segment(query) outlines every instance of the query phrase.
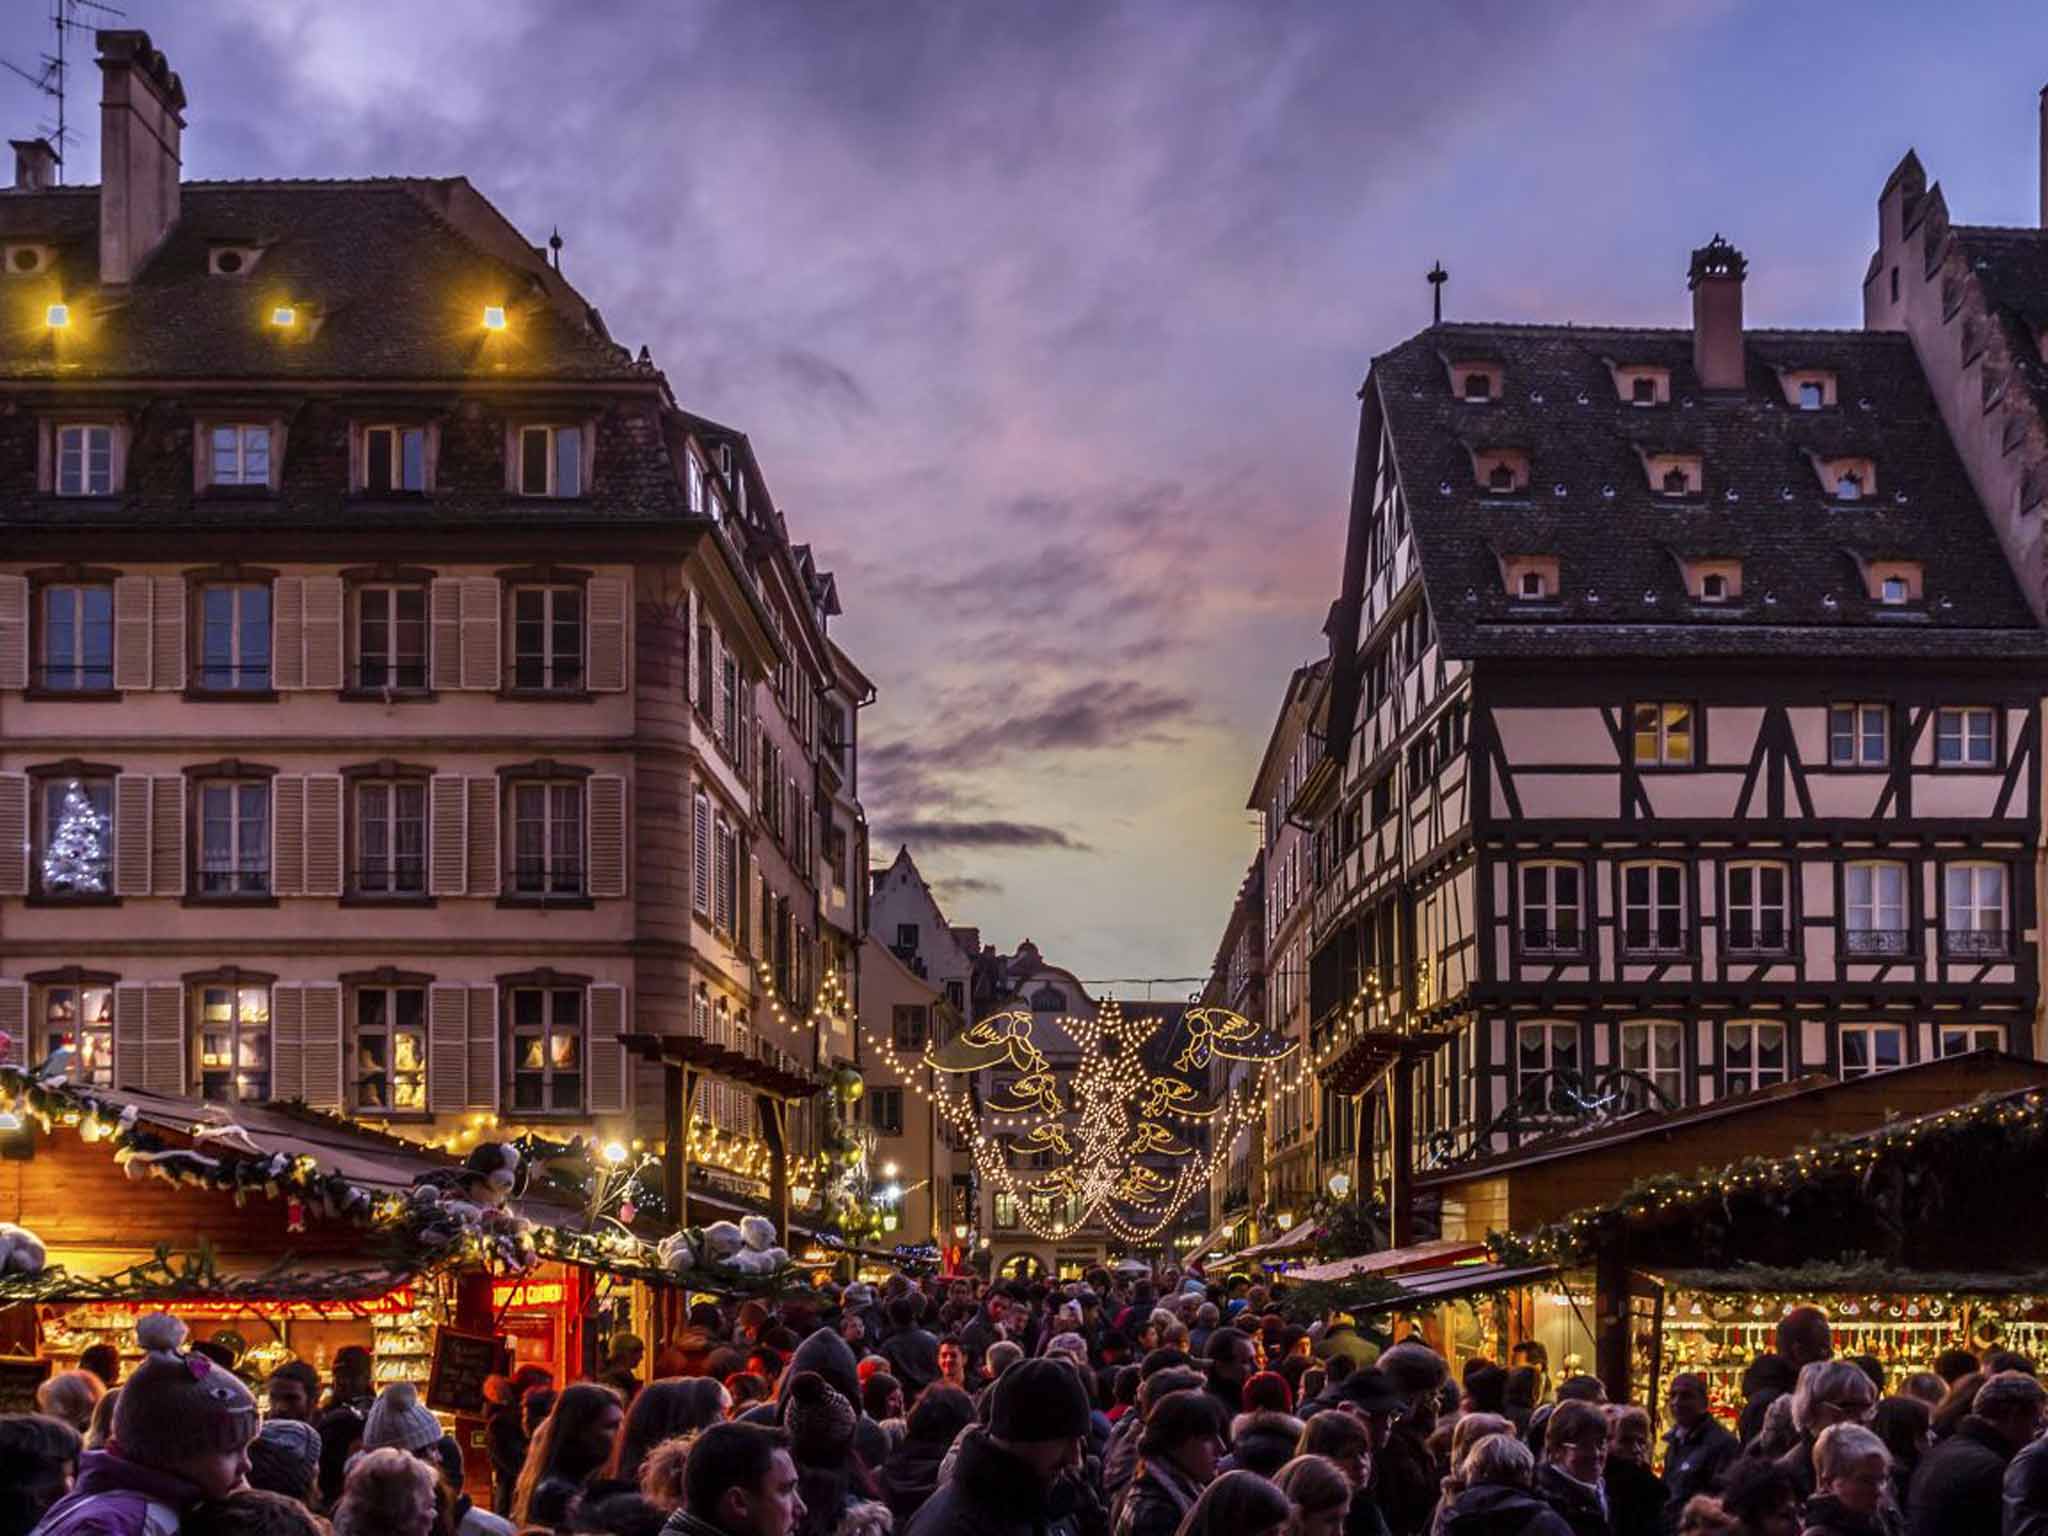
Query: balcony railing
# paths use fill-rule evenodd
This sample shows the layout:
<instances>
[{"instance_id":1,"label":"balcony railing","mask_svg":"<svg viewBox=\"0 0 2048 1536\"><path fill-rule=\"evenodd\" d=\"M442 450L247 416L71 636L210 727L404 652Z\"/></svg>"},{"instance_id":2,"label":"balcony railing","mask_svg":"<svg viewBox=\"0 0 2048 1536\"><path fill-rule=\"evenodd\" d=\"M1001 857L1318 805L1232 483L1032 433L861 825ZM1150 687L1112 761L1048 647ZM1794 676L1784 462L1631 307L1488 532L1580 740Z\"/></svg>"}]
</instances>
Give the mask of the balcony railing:
<instances>
[{"instance_id":1,"label":"balcony railing","mask_svg":"<svg viewBox=\"0 0 2048 1536\"><path fill-rule=\"evenodd\" d=\"M1873 957L1906 957L1910 948L1910 931L1902 928L1851 928L1845 931L1845 952L1852 956Z\"/></svg>"},{"instance_id":2,"label":"balcony railing","mask_svg":"<svg viewBox=\"0 0 2048 1536\"><path fill-rule=\"evenodd\" d=\"M1943 930L1943 948L1946 955L1958 958L1985 959L2006 958L2010 952L2010 943L2007 935L2001 930Z\"/></svg>"},{"instance_id":3,"label":"balcony railing","mask_svg":"<svg viewBox=\"0 0 2048 1536\"><path fill-rule=\"evenodd\" d=\"M353 894L363 896L418 896L426 893L426 875L424 857L384 862L370 861L352 872L349 887Z\"/></svg>"},{"instance_id":4,"label":"balcony railing","mask_svg":"<svg viewBox=\"0 0 2048 1536\"><path fill-rule=\"evenodd\" d=\"M1555 927L1535 926L1524 924L1520 930L1520 947L1525 954L1538 955L1579 955L1583 948L1583 932L1577 924Z\"/></svg>"}]
</instances>

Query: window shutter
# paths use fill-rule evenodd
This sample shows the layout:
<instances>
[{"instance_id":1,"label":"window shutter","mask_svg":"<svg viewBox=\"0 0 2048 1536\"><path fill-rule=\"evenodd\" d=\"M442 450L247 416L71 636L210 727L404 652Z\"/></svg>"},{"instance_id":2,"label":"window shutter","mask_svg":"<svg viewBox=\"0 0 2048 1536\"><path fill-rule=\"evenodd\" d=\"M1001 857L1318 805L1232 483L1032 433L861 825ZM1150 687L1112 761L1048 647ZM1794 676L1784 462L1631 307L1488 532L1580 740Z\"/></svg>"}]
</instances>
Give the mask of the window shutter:
<instances>
[{"instance_id":1,"label":"window shutter","mask_svg":"<svg viewBox=\"0 0 2048 1536\"><path fill-rule=\"evenodd\" d=\"M467 987L466 992L466 1042L467 1100L469 1108L494 1111L499 1107L499 1030L496 985L486 984Z\"/></svg>"},{"instance_id":2,"label":"window shutter","mask_svg":"<svg viewBox=\"0 0 2048 1536\"><path fill-rule=\"evenodd\" d=\"M628 582L618 577L595 577L588 582L588 685L594 691L623 691L628 685Z\"/></svg>"},{"instance_id":3,"label":"window shutter","mask_svg":"<svg viewBox=\"0 0 2048 1536\"><path fill-rule=\"evenodd\" d=\"M469 988L459 984L435 984L428 989L428 1104L434 1114L463 1111L469 1104L467 1037Z\"/></svg>"},{"instance_id":4,"label":"window shutter","mask_svg":"<svg viewBox=\"0 0 2048 1536\"><path fill-rule=\"evenodd\" d=\"M169 576L155 578L151 609L152 656L150 670L150 685L159 690L183 690L186 682L187 634L186 625L186 586L182 577Z\"/></svg>"},{"instance_id":5,"label":"window shutter","mask_svg":"<svg viewBox=\"0 0 2048 1536\"><path fill-rule=\"evenodd\" d=\"M730 750L726 735L726 703L727 695L722 638L714 630L712 636L712 704L711 721L714 738L723 746Z\"/></svg>"},{"instance_id":6,"label":"window shutter","mask_svg":"<svg viewBox=\"0 0 2048 1536\"><path fill-rule=\"evenodd\" d=\"M500 584L495 578L468 578L461 582L461 687L472 690L495 691L500 685Z\"/></svg>"},{"instance_id":7,"label":"window shutter","mask_svg":"<svg viewBox=\"0 0 2048 1536\"><path fill-rule=\"evenodd\" d=\"M685 700L701 707L701 701L698 697L697 666L695 656L697 625L696 597L694 591L686 588L680 605L683 630L682 649L683 673L682 689Z\"/></svg>"},{"instance_id":8,"label":"window shutter","mask_svg":"<svg viewBox=\"0 0 2048 1536\"><path fill-rule=\"evenodd\" d=\"M626 853L624 779L618 775L594 775L587 781L586 832L587 841L586 862L589 895L595 898L622 897L626 894Z\"/></svg>"},{"instance_id":9,"label":"window shutter","mask_svg":"<svg viewBox=\"0 0 2048 1536\"><path fill-rule=\"evenodd\" d=\"M119 774L115 781L114 886L116 895L145 897L151 894L151 777L143 774Z\"/></svg>"},{"instance_id":10,"label":"window shutter","mask_svg":"<svg viewBox=\"0 0 2048 1536\"><path fill-rule=\"evenodd\" d=\"M29 659L29 591L26 577L0 573L0 689L17 690L28 687Z\"/></svg>"},{"instance_id":11,"label":"window shutter","mask_svg":"<svg viewBox=\"0 0 2048 1536\"><path fill-rule=\"evenodd\" d=\"M147 989L143 1034L142 1088L167 1096L178 1097L186 1095L184 989L179 983L149 983Z\"/></svg>"},{"instance_id":12,"label":"window shutter","mask_svg":"<svg viewBox=\"0 0 2048 1536\"><path fill-rule=\"evenodd\" d=\"M339 897L343 892L342 819L343 781L339 775L319 774L304 777L304 891L305 895Z\"/></svg>"},{"instance_id":13,"label":"window shutter","mask_svg":"<svg viewBox=\"0 0 2048 1536\"><path fill-rule=\"evenodd\" d=\"M710 901L711 817L708 796L699 791L695 794L692 845L693 875L693 906L698 913L709 915Z\"/></svg>"},{"instance_id":14,"label":"window shutter","mask_svg":"<svg viewBox=\"0 0 2048 1536\"><path fill-rule=\"evenodd\" d=\"M155 895L182 896L186 888L186 865L185 782L181 775L155 776L151 781L150 852L151 889Z\"/></svg>"},{"instance_id":15,"label":"window shutter","mask_svg":"<svg viewBox=\"0 0 2048 1536\"><path fill-rule=\"evenodd\" d=\"M271 1006L271 1069L272 1099L281 1102L300 1101L305 1099L305 988L294 984L280 984L273 988Z\"/></svg>"},{"instance_id":16,"label":"window shutter","mask_svg":"<svg viewBox=\"0 0 2048 1536\"><path fill-rule=\"evenodd\" d=\"M115 987L112 1072L114 1084L119 1088L130 1089L143 1087L144 1043L144 1023L148 989L140 984L122 984Z\"/></svg>"},{"instance_id":17,"label":"window shutter","mask_svg":"<svg viewBox=\"0 0 2048 1536\"><path fill-rule=\"evenodd\" d=\"M29 781L24 774L0 774L0 895L22 896L27 894L30 849L29 818Z\"/></svg>"},{"instance_id":18,"label":"window shutter","mask_svg":"<svg viewBox=\"0 0 2048 1536\"><path fill-rule=\"evenodd\" d=\"M432 778L430 792L430 840L431 856L429 870L430 894L437 896L458 896L465 893L467 868L466 843L466 797L464 776L455 774L437 774Z\"/></svg>"},{"instance_id":19,"label":"window shutter","mask_svg":"<svg viewBox=\"0 0 2048 1536\"><path fill-rule=\"evenodd\" d=\"M617 984L593 984L589 989L588 1014L589 1022L587 1090L589 1111L594 1115L625 1112L625 1051L621 1038L624 1031L624 988Z\"/></svg>"},{"instance_id":20,"label":"window shutter","mask_svg":"<svg viewBox=\"0 0 2048 1536\"><path fill-rule=\"evenodd\" d=\"M457 690L463 687L461 605L462 581L452 578L435 578L430 585L431 656L431 683L436 690Z\"/></svg>"},{"instance_id":21,"label":"window shutter","mask_svg":"<svg viewBox=\"0 0 2048 1536\"><path fill-rule=\"evenodd\" d=\"M343 1108L344 1065L343 1060L342 991L336 983L308 983L302 988L304 999L304 1051L303 1082L305 1102L311 1107L338 1111Z\"/></svg>"},{"instance_id":22,"label":"window shutter","mask_svg":"<svg viewBox=\"0 0 2048 1536\"><path fill-rule=\"evenodd\" d=\"M494 776L472 776L467 781L466 848L466 882L468 894L474 897L494 899L501 894L499 866L499 784Z\"/></svg>"},{"instance_id":23,"label":"window shutter","mask_svg":"<svg viewBox=\"0 0 2048 1536\"><path fill-rule=\"evenodd\" d=\"M734 840L732 830L721 814L717 820L717 835L714 847L716 863L716 924L730 933L733 923L733 860Z\"/></svg>"},{"instance_id":24,"label":"window shutter","mask_svg":"<svg viewBox=\"0 0 2048 1536\"><path fill-rule=\"evenodd\" d=\"M305 812L306 780L303 775L278 775L272 781L271 852L271 891L275 896L298 896L305 894Z\"/></svg>"},{"instance_id":25,"label":"window shutter","mask_svg":"<svg viewBox=\"0 0 2048 1536\"><path fill-rule=\"evenodd\" d=\"M120 577L114 583L114 687L123 690L144 690L152 686L154 582L149 577Z\"/></svg>"},{"instance_id":26,"label":"window shutter","mask_svg":"<svg viewBox=\"0 0 2048 1536\"><path fill-rule=\"evenodd\" d=\"M306 689L339 690L344 686L344 664L343 623L344 607L343 584L339 576L315 576L304 579L303 614L304 640L303 685Z\"/></svg>"},{"instance_id":27,"label":"window shutter","mask_svg":"<svg viewBox=\"0 0 2048 1536\"><path fill-rule=\"evenodd\" d=\"M305 584L302 578L278 577L272 581L272 678L274 686L282 691L305 688L305 629L304 622Z\"/></svg>"},{"instance_id":28,"label":"window shutter","mask_svg":"<svg viewBox=\"0 0 2048 1536\"><path fill-rule=\"evenodd\" d=\"M29 1052L28 987L25 982L0 981L0 1035L5 1035L4 1050L0 1050L0 1064L23 1068L28 1064Z\"/></svg>"}]
</instances>

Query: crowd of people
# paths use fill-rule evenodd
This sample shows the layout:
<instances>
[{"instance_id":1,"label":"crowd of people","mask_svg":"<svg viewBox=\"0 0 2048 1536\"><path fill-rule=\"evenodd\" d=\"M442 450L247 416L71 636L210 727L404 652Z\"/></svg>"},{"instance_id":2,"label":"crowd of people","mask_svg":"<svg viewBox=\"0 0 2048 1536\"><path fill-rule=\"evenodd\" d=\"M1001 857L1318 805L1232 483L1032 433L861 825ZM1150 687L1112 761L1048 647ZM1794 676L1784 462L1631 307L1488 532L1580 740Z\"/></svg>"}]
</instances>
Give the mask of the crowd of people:
<instances>
[{"instance_id":1,"label":"crowd of people","mask_svg":"<svg viewBox=\"0 0 2048 1536\"><path fill-rule=\"evenodd\" d=\"M1827 1318L1810 1306L1791 1310L1746 1375L1737 1429L1717 1419L1703 1379L1682 1373L1666 1383L1662 1457L1643 1408L1609 1402L1593 1377L1552 1378L1540 1344L1519 1344L1505 1363L1469 1359L1457 1373L1417 1338L1380 1347L1341 1312L1301 1325L1274 1286L1098 1272L1061 1284L896 1277L799 1302L700 1304L654 1354L634 1335L614 1334L596 1380L559 1384L535 1367L491 1380L485 1434L491 1486L467 1493L462 1450L406 1382L375 1389L367 1351L339 1351L328 1379L295 1361L252 1388L218 1347L187 1343L182 1323L158 1313L137 1328L144 1359L124 1377L111 1348L44 1382L35 1414L0 1416L0 1536L994 1536L2048 1536L2048 1400L2028 1359L1952 1352L1895 1383L1873 1358L1837 1358Z\"/></svg>"}]
</instances>

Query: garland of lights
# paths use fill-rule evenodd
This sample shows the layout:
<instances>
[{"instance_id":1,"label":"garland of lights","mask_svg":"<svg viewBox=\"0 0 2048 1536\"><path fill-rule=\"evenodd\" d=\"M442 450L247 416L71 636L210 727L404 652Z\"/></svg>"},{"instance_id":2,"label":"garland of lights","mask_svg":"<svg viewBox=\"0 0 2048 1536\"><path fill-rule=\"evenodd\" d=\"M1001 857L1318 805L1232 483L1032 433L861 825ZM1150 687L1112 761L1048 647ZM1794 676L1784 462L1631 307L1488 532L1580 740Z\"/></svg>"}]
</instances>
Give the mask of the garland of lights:
<instances>
[{"instance_id":1,"label":"garland of lights","mask_svg":"<svg viewBox=\"0 0 2048 1536\"><path fill-rule=\"evenodd\" d=\"M1023 1009L996 1014L969 1027L946 1048L951 1059L941 1060L936 1041L928 1041L918 1065L928 1070L924 1083L872 1032L867 1041L913 1093L930 1099L972 1151L981 1181L1018 1199L1021 1224L1042 1240L1057 1240L1073 1229L1098 1220L1125 1243L1154 1240L1210 1182L1239 1133L1250 1127L1278 1097L1307 1080L1299 1062L1289 1076L1279 1066L1297 1052L1239 1014L1216 1008L1190 1008L1181 1018L1190 1036L1171 1064L1176 1073L1198 1072L1220 1058L1258 1065L1250 1090L1207 1101L1182 1077L1152 1071L1142 1051L1159 1026L1151 1019L1127 1019L1113 999L1092 1020L1063 1015L1056 1023L1080 1049L1079 1062L1062 1077L1032 1038L1036 1017ZM970 1076L1000 1066L1019 1073L1002 1095L979 1105L970 1086L955 1094L943 1086L943 1077ZM1020 1153L1060 1160L1021 1179L1011 1165ZM1050 1196L1066 1203L1069 1219L1043 1220L1032 1203ZM1208 1153L1177 1134L1177 1127L1203 1128L1212 1134ZM1151 1165L1161 1160L1177 1165L1170 1177Z\"/></svg>"}]
</instances>

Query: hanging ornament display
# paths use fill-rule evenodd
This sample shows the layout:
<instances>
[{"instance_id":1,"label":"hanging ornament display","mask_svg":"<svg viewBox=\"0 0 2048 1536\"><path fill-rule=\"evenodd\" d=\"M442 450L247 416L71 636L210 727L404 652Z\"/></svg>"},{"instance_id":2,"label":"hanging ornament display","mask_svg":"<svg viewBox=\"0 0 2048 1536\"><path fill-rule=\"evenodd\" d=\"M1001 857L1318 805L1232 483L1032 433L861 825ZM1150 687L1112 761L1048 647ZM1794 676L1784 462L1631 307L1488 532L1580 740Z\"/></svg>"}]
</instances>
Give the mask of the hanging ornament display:
<instances>
[{"instance_id":1,"label":"hanging ornament display","mask_svg":"<svg viewBox=\"0 0 2048 1536\"><path fill-rule=\"evenodd\" d=\"M64 788L55 826L51 829L42 859L41 880L44 893L72 895L106 894L109 890L108 828L106 818L96 806L82 782L71 779Z\"/></svg>"}]
</instances>

